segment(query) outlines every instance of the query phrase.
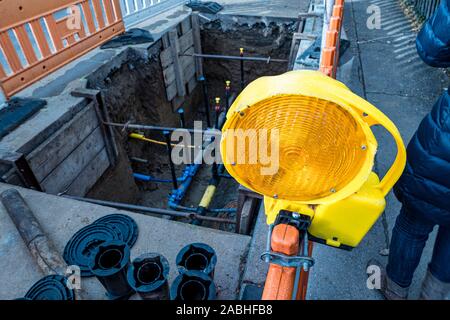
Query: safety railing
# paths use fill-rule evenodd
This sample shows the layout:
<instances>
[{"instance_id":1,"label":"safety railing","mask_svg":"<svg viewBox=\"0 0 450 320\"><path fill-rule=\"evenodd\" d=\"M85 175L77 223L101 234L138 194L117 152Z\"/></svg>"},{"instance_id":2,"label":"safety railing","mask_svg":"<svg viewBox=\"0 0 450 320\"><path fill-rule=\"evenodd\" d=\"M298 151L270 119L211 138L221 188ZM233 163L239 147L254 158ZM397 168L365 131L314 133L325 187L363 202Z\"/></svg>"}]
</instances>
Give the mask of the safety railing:
<instances>
[{"instance_id":1,"label":"safety railing","mask_svg":"<svg viewBox=\"0 0 450 320\"><path fill-rule=\"evenodd\" d=\"M174 7L187 2L186 0L120 0L121 7L125 25L128 28L133 26L149 18Z\"/></svg>"},{"instance_id":2,"label":"safety railing","mask_svg":"<svg viewBox=\"0 0 450 320\"><path fill-rule=\"evenodd\" d=\"M441 0L405 0L405 3L410 6L413 7L417 14L422 18L427 19L431 17L434 13L436 9L439 5Z\"/></svg>"},{"instance_id":3,"label":"safety railing","mask_svg":"<svg viewBox=\"0 0 450 320\"><path fill-rule=\"evenodd\" d=\"M9 0L2 0L0 6L0 83L4 93L7 98L38 80L124 31L124 26L120 9L119 0L29 0L25 1Z\"/></svg>"}]
</instances>

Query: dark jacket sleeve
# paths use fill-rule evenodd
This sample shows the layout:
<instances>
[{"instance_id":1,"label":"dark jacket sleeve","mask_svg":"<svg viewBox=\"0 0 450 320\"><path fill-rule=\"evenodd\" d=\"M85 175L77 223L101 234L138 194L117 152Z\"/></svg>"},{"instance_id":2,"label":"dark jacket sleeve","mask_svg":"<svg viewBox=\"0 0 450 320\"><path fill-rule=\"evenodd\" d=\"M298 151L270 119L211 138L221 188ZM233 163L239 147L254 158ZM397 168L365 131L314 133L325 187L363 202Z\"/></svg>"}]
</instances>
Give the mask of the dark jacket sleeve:
<instances>
[{"instance_id":1,"label":"dark jacket sleeve","mask_svg":"<svg viewBox=\"0 0 450 320\"><path fill-rule=\"evenodd\" d=\"M441 0L441 2L433 16L427 21L417 37L416 44L418 53L425 63L431 66L445 68L450 67L450 0Z\"/></svg>"}]
</instances>

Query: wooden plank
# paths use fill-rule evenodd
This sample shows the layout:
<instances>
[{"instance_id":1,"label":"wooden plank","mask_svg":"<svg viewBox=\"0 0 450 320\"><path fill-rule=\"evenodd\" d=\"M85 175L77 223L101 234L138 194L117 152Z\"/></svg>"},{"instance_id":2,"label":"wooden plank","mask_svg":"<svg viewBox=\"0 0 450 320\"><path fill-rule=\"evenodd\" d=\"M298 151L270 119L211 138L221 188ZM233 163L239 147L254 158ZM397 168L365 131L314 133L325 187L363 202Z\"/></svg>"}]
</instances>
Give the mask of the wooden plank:
<instances>
[{"instance_id":1,"label":"wooden plank","mask_svg":"<svg viewBox=\"0 0 450 320\"><path fill-rule=\"evenodd\" d=\"M56 194L63 192L71 185L76 178L86 167L91 161L105 146L102 134L99 127L90 135L56 168L43 180L41 184L48 194Z\"/></svg>"},{"instance_id":2,"label":"wooden plank","mask_svg":"<svg viewBox=\"0 0 450 320\"><path fill-rule=\"evenodd\" d=\"M172 84L167 87L166 88L166 92L167 100L170 101L175 98L177 94L177 89L176 84L174 81Z\"/></svg>"},{"instance_id":3,"label":"wooden plank","mask_svg":"<svg viewBox=\"0 0 450 320\"><path fill-rule=\"evenodd\" d=\"M191 31L184 35L182 37L178 38L179 46L178 53L180 54L184 54L193 47L194 47L193 32ZM171 48L169 45L169 47L161 52L160 57L161 61L161 65L165 68L171 64L173 63L173 61L171 52Z\"/></svg>"},{"instance_id":4,"label":"wooden plank","mask_svg":"<svg viewBox=\"0 0 450 320\"><path fill-rule=\"evenodd\" d=\"M238 233L241 234L249 234L250 232L251 224L255 208L255 204L257 201L256 199L248 198L247 198L244 203L242 209L240 217L239 229Z\"/></svg>"},{"instance_id":5,"label":"wooden plank","mask_svg":"<svg viewBox=\"0 0 450 320\"><path fill-rule=\"evenodd\" d=\"M195 73L195 65L194 60L195 58L191 56L183 56L179 57L179 59L184 75L185 83L187 83L190 78L192 74L192 69L193 69ZM163 73L165 81L165 86L167 87L171 86L172 83L176 81L176 76L174 64L170 64L164 71L163 69ZM191 49L186 52L186 54L193 54L194 49L190 48Z\"/></svg>"},{"instance_id":6,"label":"wooden plank","mask_svg":"<svg viewBox=\"0 0 450 320\"><path fill-rule=\"evenodd\" d=\"M184 97L182 97L176 96L171 102L172 107L172 111L175 112L181 107L182 107L185 102L185 101Z\"/></svg>"},{"instance_id":7,"label":"wooden plank","mask_svg":"<svg viewBox=\"0 0 450 320\"><path fill-rule=\"evenodd\" d=\"M192 28L191 21L190 17L188 17L184 19L180 24L182 34L185 34L189 32Z\"/></svg>"},{"instance_id":8,"label":"wooden plank","mask_svg":"<svg viewBox=\"0 0 450 320\"><path fill-rule=\"evenodd\" d=\"M178 53L181 54L185 53L189 48L194 46L194 44L193 33L191 29L190 31L178 38Z\"/></svg>"},{"instance_id":9,"label":"wooden plank","mask_svg":"<svg viewBox=\"0 0 450 320\"><path fill-rule=\"evenodd\" d=\"M68 188L67 193L68 195L84 197L110 166L110 163L106 149L105 147L96 155L86 167L78 176Z\"/></svg>"},{"instance_id":10,"label":"wooden plank","mask_svg":"<svg viewBox=\"0 0 450 320\"><path fill-rule=\"evenodd\" d=\"M31 153L28 155L27 159L39 183L58 166L77 146L99 126L98 119L93 104L87 106L70 121L63 126L54 134Z\"/></svg>"},{"instance_id":11,"label":"wooden plank","mask_svg":"<svg viewBox=\"0 0 450 320\"><path fill-rule=\"evenodd\" d=\"M188 94L191 94L193 92L197 85L197 79L195 75L196 74L194 74L187 83Z\"/></svg>"},{"instance_id":12,"label":"wooden plank","mask_svg":"<svg viewBox=\"0 0 450 320\"><path fill-rule=\"evenodd\" d=\"M169 34L169 39L171 44L170 48L174 66L174 70L176 78L177 88L178 95L181 97L185 96L186 92L185 91L183 70L180 63L178 54L179 50L179 45L177 35L177 31L175 30L171 30Z\"/></svg>"},{"instance_id":13,"label":"wooden plank","mask_svg":"<svg viewBox=\"0 0 450 320\"><path fill-rule=\"evenodd\" d=\"M186 79L184 83L188 83L190 78L194 76L196 72L195 65L192 61L192 63L188 64L184 70L183 71L185 79Z\"/></svg>"},{"instance_id":14,"label":"wooden plank","mask_svg":"<svg viewBox=\"0 0 450 320\"><path fill-rule=\"evenodd\" d=\"M165 83L166 88L176 81L176 77L175 73L174 66L172 63L170 66L163 71L163 75Z\"/></svg>"},{"instance_id":15,"label":"wooden plank","mask_svg":"<svg viewBox=\"0 0 450 320\"><path fill-rule=\"evenodd\" d=\"M171 54L170 49L165 49L167 50L163 50L160 55L161 65L163 69L166 68L173 63L173 60Z\"/></svg>"},{"instance_id":16,"label":"wooden plank","mask_svg":"<svg viewBox=\"0 0 450 320\"><path fill-rule=\"evenodd\" d=\"M163 49L168 49L170 46L169 38L168 33L166 33L162 36L161 40L162 40Z\"/></svg>"},{"instance_id":17,"label":"wooden plank","mask_svg":"<svg viewBox=\"0 0 450 320\"><path fill-rule=\"evenodd\" d=\"M202 54L201 35L200 29L199 16L197 12L193 12L191 16L192 22L193 37L194 47L194 52L198 54ZM203 59L195 59L196 68L196 72L197 78L199 78L204 75L203 74Z\"/></svg>"},{"instance_id":18,"label":"wooden plank","mask_svg":"<svg viewBox=\"0 0 450 320\"><path fill-rule=\"evenodd\" d=\"M186 74L190 74L191 75L189 79L186 83L187 84L188 94L191 94L195 88L197 84L197 80L195 74L195 68L191 66L187 69L187 70ZM167 100L170 101L177 95L177 90L176 83L174 80L170 85L166 87L166 92Z\"/></svg>"}]
</instances>

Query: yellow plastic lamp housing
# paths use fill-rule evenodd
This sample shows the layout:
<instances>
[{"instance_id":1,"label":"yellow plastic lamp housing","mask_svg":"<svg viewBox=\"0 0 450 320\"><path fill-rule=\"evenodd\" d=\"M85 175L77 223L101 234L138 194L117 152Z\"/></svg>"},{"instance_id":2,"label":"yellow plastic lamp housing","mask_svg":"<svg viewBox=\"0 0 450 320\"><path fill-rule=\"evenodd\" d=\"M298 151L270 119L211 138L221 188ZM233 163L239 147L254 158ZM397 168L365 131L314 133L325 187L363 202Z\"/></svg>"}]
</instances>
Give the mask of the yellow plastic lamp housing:
<instances>
[{"instance_id":1,"label":"yellow plastic lamp housing","mask_svg":"<svg viewBox=\"0 0 450 320\"><path fill-rule=\"evenodd\" d=\"M263 195L268 224L273 223L281 209L311 215L312 223L308 233L316 240L336 247L356 247L385 209L385 197L402 173L406 162L406 151L400 135L394 124L378 109L352 92L343 84L316 71L294 71L278 76L260 78L248 85L236 100L229 110L222 134L221 153L226 169L241 185ZM384 126L396 141L398 152L392 167L381 181L372 170L377 147L377 142L370 127L377 124Z\"/></svg>"}]
</instances>

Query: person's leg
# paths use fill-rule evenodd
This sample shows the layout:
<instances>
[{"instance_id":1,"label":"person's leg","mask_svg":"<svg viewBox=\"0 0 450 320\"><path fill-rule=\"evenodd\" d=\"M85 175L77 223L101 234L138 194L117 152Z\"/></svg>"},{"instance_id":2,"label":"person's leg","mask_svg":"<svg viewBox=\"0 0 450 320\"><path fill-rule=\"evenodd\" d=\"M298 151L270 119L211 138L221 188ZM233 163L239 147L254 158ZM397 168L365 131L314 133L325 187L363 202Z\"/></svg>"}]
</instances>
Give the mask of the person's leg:
<instances>
[{"instance_id":1,"label":"person's leg","mask_svg":"<svg viewBox=\"0 0 450 320\"><path fill-rule=\"evenodd\" d=\"M419 215L403 206L394 226L390 246L388 263L386 270L388 278L403 288L409 287L412 281L413 275L419 263L425 245L429 235L433 229L435 224L421 215Z\"/></svg>"},{"instance_id":2,"label":"person's leg","mask_svg":"<svg viewBox=\"0 0 450 320\"><path fill-rule=\"evenodd\" d=\"M445 299L450 294L450 228L446 227L440 226L434 247L432 258L430 264L429 262L427 273L422 285L422 290L420 296L421 299L430 300L436 300Z\"/></svg>"}]
</instances>

